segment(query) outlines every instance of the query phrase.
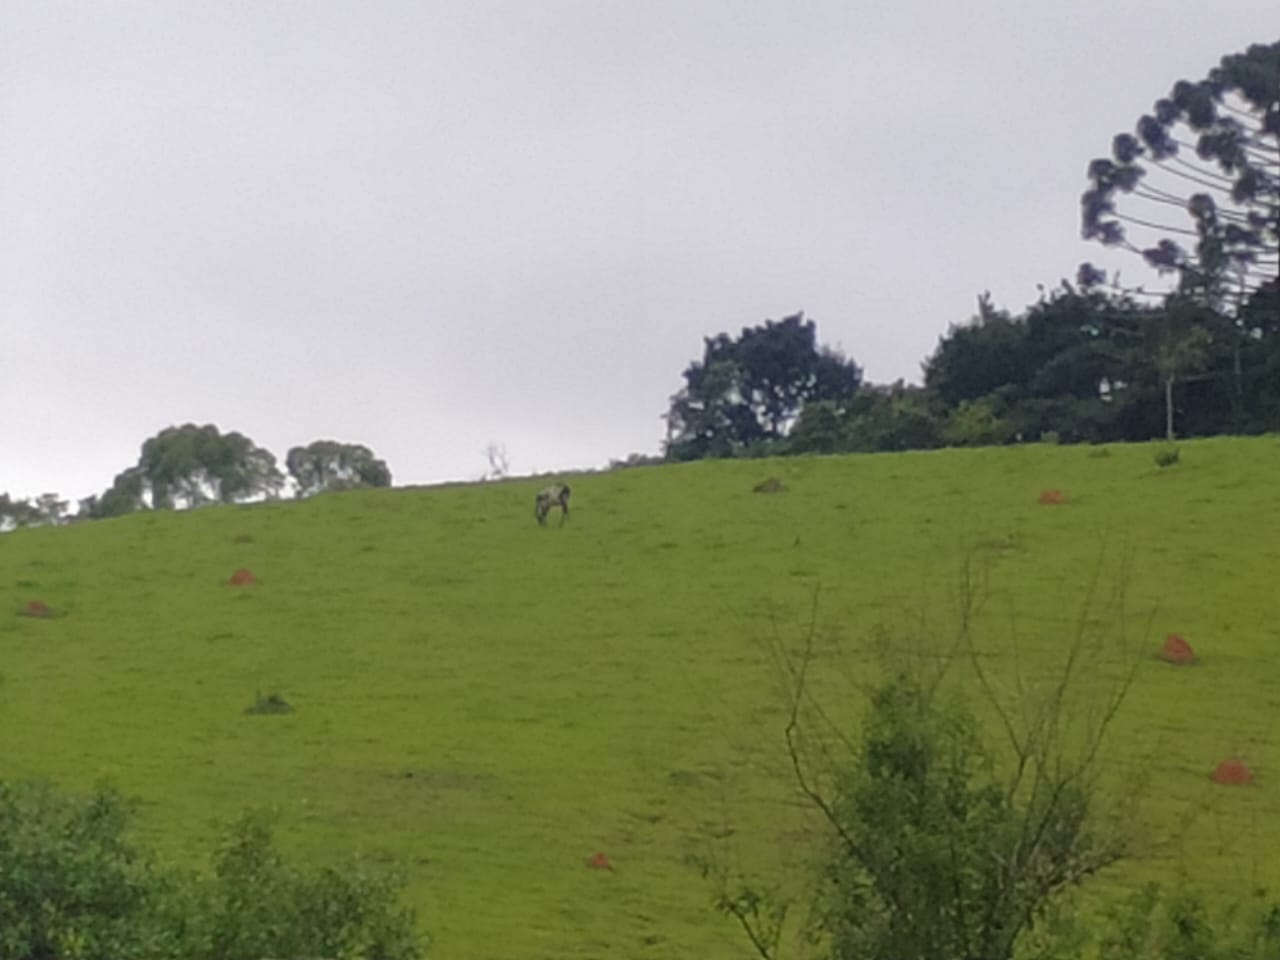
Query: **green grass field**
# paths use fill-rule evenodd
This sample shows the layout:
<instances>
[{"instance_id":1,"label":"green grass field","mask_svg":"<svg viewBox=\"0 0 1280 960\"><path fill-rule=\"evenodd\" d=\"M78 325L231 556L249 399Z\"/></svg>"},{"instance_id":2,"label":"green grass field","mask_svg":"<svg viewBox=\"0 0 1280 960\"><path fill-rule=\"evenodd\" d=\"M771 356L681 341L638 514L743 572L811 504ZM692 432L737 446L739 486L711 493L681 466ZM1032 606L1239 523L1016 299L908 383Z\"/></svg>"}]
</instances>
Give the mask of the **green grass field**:
<instances>
[{"instance_id":1,"label":"green grass field","mask_svg":"<svg viewBox=\"0 0 1280 960\"><path fill-rule=\"evenodd\" d=\"M950 631L960 562L968 555L989 585L976 636L993 654L1016 649L1032 672L1049 670L1072 635L1095 570L1109 583L1128 557L1124 612L1099 604L1096 617L1145 656L1174 630L1196 645L1202 665L1176 669L1144 656L1107 756L1112 789L1142 782L1144 856L1111 881L1188 876L1217 892L1280 884L1280 444L1274 437L1186 442L1180 467L1156 469L1153 446L1047 447L704 463L573 477L574 516L566 526L537 527L531 512L538 481L336 494L305 502L219 508L14 532L0 539L0 777L44 776L75 789L106 779L143 800L142 825L164 852L187 863L204 859L222 821L248 807L277 809L281 845L317 861L357 851L408 874L410 897L440 959L730 957L747 952L736 929L709 909L710 889L689 864L709 819L733 823L735 843L747 864L774 871L796 853L806 817L780 762L783 705L764 645L777 623L785 644L799 642L818 583L822 636L839 636L847 658L816 681L845 707L835 669L873 669L858 651L878 628L916 637ZM1238 754L1258 773L1253 788L1214 787L1207 776L1219 759ZM246 716L256 694L279 691L297 710L285 716ZM771 475L787 484L783 494L753 494L753 485ZM34 598L54 609L48 620L17 615ZM1068 505L1038 506L1043 488L1062 488ZM249 588L225 584L241 565L260 578ZM586 868L596 850L609 855L613 872Z\"/></svg>"}]
</instances>

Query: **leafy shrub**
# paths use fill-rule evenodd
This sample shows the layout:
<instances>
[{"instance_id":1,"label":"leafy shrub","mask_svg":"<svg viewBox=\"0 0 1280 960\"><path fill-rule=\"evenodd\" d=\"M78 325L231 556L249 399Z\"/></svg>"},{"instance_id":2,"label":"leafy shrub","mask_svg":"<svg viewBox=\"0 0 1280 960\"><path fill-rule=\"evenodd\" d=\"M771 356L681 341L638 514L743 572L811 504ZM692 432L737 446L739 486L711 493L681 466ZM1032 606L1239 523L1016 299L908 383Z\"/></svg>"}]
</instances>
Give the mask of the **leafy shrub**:
<instances>
[{"instance_id":1,"label":"leafy shrub","mask_svg":"<svg viewBox=\"0 0 1280 960\"><path fill-rule=\"evenodd\" d=\"M425 945L415 933L412 912L397 905L400 883L365 871L358 862L306 870L289 865L273 845L269 823L258 815L247 815L232 824L214 858L212 876L157 866L157 859L134 841L129 830L130 806L113 790L101 788L87 798L68 797L41 782L0 783L0 958L7 960L151 960L168 957L202 960L320 957L417 960L425 955Z\"/></svg>"},{"instance_id":2,"label":"leafy shrub","mask_svg":"<svg viewBox=\"0 0 1280 960\"><path fill-rule=\"evenodd\" d=\"M143 956L157 934L149 910L156 893L153 868L146 854L126 836L127 806L118 793L102 789L87 800L74 800L57 794L45 783L0 783L0 957L17 959L55 957L131 958Z\"/></svg>"},{"instance_id":3,"label":"leafy shrub","mask_svg":"<svg viewBox=\"0 0 1280 960\"><path fill-rule=\"evenodd\" d=\"M1156 452L1154 459L1155 464L1160 468L1165 468L1176 465L1180 462L1180 456L1178 448L1170 448Z\"/></svg>"},{"instance_id":4,"label":"leafy shrub","mask_svg":"<svg viewBox=\"0 0 1280 960\"><path fill-rule=\"evenodd\" d=\"M1110 905L1102 918L1067 920L1063 927L1087 928L1094 948L1073 954L1095 957L1099 960L1166 960L1171 957L1201 960L1271 960L1280 955L1280 906L1262 891L1236 899L1223 909L1212 910L1198 893L1190 889L1164 896L1158 886L1151 884Z\"/></svg>"},{"instance_id":5,"label":"leafy shrub","mask_svg":"<svg viewBox=\"0 0 1280 960\"><path fill-rule=\"evenodd\" d=\"M951 414L943 430L943 437L948 444L958 446L976 446L1003 445L1013 440L1015 432L1013 427L999 416L992 401L986 398L961 402Z\"/></svg>"},{"instance_id":6,"label":"leafy shrub","mask_svg":"<svg viewBox=\"0 0 1280 960\"><path fill-rule=\"evenodd\" d=\"M309 872L289 866L273 845L269 821L259 815L248 814L234 824L215 858L214 879L204 897L208 925L199 956L224 960L257 960L262 957L351 957L405 960L422 956L410 912L395 905L399 886L390 879L371 876L354 862L341 869L326 866Z\"/></svg>"}]
</instances>

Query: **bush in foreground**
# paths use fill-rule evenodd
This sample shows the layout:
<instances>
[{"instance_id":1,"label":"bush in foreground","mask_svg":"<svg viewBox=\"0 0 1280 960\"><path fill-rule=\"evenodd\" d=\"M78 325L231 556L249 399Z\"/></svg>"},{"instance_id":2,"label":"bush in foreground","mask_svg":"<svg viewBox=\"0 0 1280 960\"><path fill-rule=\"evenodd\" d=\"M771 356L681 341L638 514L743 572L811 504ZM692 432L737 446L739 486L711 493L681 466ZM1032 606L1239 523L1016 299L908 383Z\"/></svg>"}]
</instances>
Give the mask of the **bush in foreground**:
<instances>
[{"instance_id":1,"label":"bush in foreground","mask_svg":"<svg viewBox=\"0 0 1280 960\"><path fill-rule=\"evenodd\" d=\"M1042 677L1028 678L1015 664L999 677L988 645L979 648L971 630L979 599L968 567L960 584L961 610L955 638L937 645L926 640L879 638L845 675L864 708L861 724L849 729L821 701L822 681L812 679L819 656L839 657L842 649L817 650L816 609L799 652L775 636L770 647L790 700L784 738L792 778L816 815L806 883L749 880L719 842L734 832L719 829L699 866L715 886L715 906L738 922L760 960L805 956L841 960L1270 960L1280 960L1280 905L1259 890L1219 912L1188 885L1164 896L1154 887L1113 903L1103 916L1085 910L1082 888L1137 849L1136 786L1119 797L1102 788L1103 745L1134 679L1138 659L1105 636L1116 617L1091 617L1100 565L1074 636L1064 639L1061 665ZM1118 609L1123 593L1123 576L1111 603ZM949 677L967 667L969 677Z\"/></svg>"},{"instance_id":2,"label":"bush in foreground","mask_svg":"<svg viewBox=\"0 0 1280 960\"><path fill-rule=\"evenodd\" d=\"M0 960L76 959L129 960L180 956L192 960L320 957L414 960L425 956L425 945L414 931L413 913L397 904L400 885L390 878L368 874L356 863L307 870L290 864L274 847L269 823L259 815L246 815L231 826L214 857L212 876L164 867L130 835L131 806L116 792L102 787L85 798L68 796L41 782L0 783Z\"/></svg>"}]
</instances>

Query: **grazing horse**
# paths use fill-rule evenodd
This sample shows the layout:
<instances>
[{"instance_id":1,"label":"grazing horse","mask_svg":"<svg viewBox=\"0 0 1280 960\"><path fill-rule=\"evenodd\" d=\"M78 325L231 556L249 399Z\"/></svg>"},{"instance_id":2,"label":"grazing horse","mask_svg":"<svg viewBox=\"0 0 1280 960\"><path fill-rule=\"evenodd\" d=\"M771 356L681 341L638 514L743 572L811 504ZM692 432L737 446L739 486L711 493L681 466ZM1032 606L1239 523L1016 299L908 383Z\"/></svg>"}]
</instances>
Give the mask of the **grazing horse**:
<instances>
[{"instance_id":1,"label":"grazing horse","mask_svg":"<svg viewBox=\"0 0 1280 960\"><path fill-rule=\"evenodd\" d=\"M535 502L535 515L539 525L545 525L546 519L549 512L554 506L559 506L562 512L561 523L562 525L569 516L569 501L571 492L569 486L562 484L554 484L543 489L537 494Z\"/></svg>"}]
</instances>

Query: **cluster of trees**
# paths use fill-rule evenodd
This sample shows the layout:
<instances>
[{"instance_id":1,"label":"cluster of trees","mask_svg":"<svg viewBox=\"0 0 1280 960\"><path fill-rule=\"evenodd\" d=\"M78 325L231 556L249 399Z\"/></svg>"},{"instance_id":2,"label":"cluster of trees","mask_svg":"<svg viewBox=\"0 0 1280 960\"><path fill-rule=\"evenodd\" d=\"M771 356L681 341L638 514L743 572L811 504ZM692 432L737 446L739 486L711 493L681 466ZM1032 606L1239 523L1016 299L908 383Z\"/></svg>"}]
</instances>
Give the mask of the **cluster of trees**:
<instances>
[{"instance_id":1,"label":"cluster of trees","mask_svg":"<svg viewBox=\"0 0 1280 960\"><path fill-rule=\"evenodd\" d=\"M785 438L804 407L815 402L837 402L856 393L863 376L859 367L836 351L817 345L815 323L799 314L745 329L736 339L724 333L705 340L703 361L691 363L683 374L686 384L670 401L667 453L671 459L685 460L735 455L762 444L775 444Z\"/></svg>"},{"instance_id":2,"label":"cluster of trees","mask_svg":"<svg viewBox=\"0 0 1280 960\"><path fill-rule=\"evenodd\" d=\"M807 339L776 337L778 327L799 323L799 316L746 330L736 342L724 334L706 341L706 355L685 372L686 386L671 400L668 459L904 450L969 445L994 445L1050 437L1066 442L1144 441L1159 436L1257 433L1280 429L1280 285L1264 285L1233 313L1218 312L1192 296L1174 293L1157 305L1145 304L1134 296L1094 287L1083 289L1065 281L1017 316L997 308L985 294L972 321L951 327L924 365L924 385L863 383L856 364L813 344L811 322ZM735 352L753 340L770 342L765 358L782 382L767 379Z\"/></svg>"},{"instance_id":3,"label":"cluster of trees","mask_svg":"<svg viewBox=\"0 0 1280 960\"><path fill-rule=\"evenodd\" d=\"M47 493L33 499L14 499L7 493L0 493L0 530L23 526L56 525L62 523L67 515L69 502L60 498L56 493Z\"/></svg>"},{"instance_id":4,"label":"cluster of trees","mask_svg":"<svg viewBox=\"0 0 1280 960\"><path fill-rule=\"evenodd\" d=\"M110 960L179 957L195 960L260 960L265 957L377 957L386 960L417 960L425 955L426 945L415 929L413 913L396 903L403 885L389 877L371 874L358 862L308 869L291 865L274 847L269 822L257 815L246 815L229 827L206 874L165 867L136 840L132 809L117 792L102 787L86 797L64 794L41 782L0 782L0 956L22 960L83 957Z\"/></svg>"},{"instance_id":5,"label":"cluster of trees","mask_svg":"<svg viewBox=\"0 0 1280 960\"><path fill-rule=\"evenodd\" d=\"M105 492L83 499L75 515L68 515L68 502L51 493L32 500L17 500L0 493L0 529L62 523L69 519L96 519L123 515L142 509L185 509L216 503L236 503L278 498L290 484L295 497L303 498L327 491L390 486L393 478L387 464L365 446L324 439L290 449L285 458L288 477L280 470L275 455L235 430L223 434L215 425L188 424L166 428L144 442L137 463L118 474Z\"/></svg>"},{"instance_id":6,"label":"cluster of trees","mask_svg":"<svg viewBox=\"0 0 1280 960\"><path fill-rule=\"evenodd\" d=\"M1274 42L1227 57L1200 82L1179 81L1136 125L1136 132L1116 136L1110 157L1092 161L1081 203L1083 237L1136 253L1145 263L1177 278L1173 291L1160 297L1125 288L1090 263L1017 316L999 309L983 294L976 317L948 330L924 365L924 385L864 383L857 364L817 344L813 324L798 316L706 340L703 358L684 371L685 386L670 400L666 458L906 450L954 445L1000 444L1047 437L1076 442L1138 441L1160 436L1253 433L1280 429L1280 49Z\"/></svg>"}]
</instances>

